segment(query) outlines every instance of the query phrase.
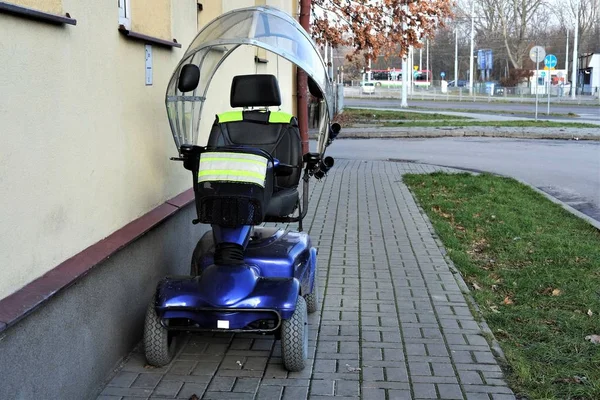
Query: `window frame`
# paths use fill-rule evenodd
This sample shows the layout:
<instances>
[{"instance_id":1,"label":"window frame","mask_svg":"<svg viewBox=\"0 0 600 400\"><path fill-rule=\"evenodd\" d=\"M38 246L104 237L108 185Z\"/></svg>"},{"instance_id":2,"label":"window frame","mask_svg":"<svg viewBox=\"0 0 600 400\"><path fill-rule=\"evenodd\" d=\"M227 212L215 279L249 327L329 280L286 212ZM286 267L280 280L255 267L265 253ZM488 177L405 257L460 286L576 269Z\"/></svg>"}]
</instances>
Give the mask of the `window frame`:
<instances>
[{"instance_id":1,"label":"window frame","mask_svg":"<svg viewBox=\"0 0 600 400\"><path fill-rule=\"evenodd\" d=\"M119 25L123 25L127 30L131 30L131 11L130 0L118 0L119 17L118 21Z\"/></svg>"}]
</instances>

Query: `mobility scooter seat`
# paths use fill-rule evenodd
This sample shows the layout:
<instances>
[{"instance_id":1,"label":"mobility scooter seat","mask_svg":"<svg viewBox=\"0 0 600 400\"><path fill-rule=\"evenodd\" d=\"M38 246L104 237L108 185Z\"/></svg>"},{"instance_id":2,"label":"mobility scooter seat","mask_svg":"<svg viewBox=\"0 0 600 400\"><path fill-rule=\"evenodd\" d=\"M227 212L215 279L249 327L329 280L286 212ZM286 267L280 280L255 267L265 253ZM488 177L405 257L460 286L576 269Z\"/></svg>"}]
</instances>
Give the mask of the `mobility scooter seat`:
<instances>
[{"instance_id":1,"label":"mobility scooter seat","mask_svg":"<svg viewBox=\"0 0 600 400\"><path fill-rule=\"evenodd\" d=\"M302 154L301 141L297 119L291 115L280 111L259 110L254 109L241 111L231 111L217 115L210 134L207 148L221 148L231 146L245 146L257 148L265 151L282 164L291 167L291 171L284 175L280 174L275 176L275 187L267 207L266 216L269 221L276 222L278 218L285 217L293 213L299 203L299 194L297 189L300 179L302 167ZM277 80L273 75L243 75L234 77L231 88L230 103L232 107L257 107L280 106L281 102Z\"/></svg>"}]
</instances>

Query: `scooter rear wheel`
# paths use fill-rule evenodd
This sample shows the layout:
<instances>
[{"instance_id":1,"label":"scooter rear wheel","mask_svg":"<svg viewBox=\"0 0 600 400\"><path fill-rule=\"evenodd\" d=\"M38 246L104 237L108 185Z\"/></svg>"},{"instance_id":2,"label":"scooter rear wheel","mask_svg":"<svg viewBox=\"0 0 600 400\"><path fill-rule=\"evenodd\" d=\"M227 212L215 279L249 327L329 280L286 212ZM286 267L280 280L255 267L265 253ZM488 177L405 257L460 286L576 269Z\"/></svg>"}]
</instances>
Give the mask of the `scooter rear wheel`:
<instances>
[{"instance_id":1,"label":"scooter rear wheel","mask_svg":"<svg viewBox=\"0 0 600 400\"><path fill-rule=\"evenodd\" d=\"M296 304L296 308L291 318L282 321L281 332L282 357L284 366L287 370L294 372L300 371L305 368L308 356L308 324L307 309L305 300L302 296L298 296Z\"/></svg>"},{"instance_id":2,"label":"scooter rear wheel","mask_svg":"<svg viewBox=\"0 0 600 400\"><path fill-rule=\"evenodd\" d=\"M146 358L149 364L154 366L161 367L170 363L175 354L176 345L173 333L168 331L161 323L155 309L155 299L153 297L147 309L144 330L144 346Z\"/></svg>"},{"instance_id":3,"label":"scooter rear wheel","mask_svg":"<svg viewBox=\"0 0 600 400\"><path fill-rule=\"evenodd\" d=\"M308 313L313 313L317 311L319 307L319 294L318 279L317 274L318 276L318 271L317 267L315 267L313 284L312 291L304 296L306 303Z\"/></svg>"}]
</instances>

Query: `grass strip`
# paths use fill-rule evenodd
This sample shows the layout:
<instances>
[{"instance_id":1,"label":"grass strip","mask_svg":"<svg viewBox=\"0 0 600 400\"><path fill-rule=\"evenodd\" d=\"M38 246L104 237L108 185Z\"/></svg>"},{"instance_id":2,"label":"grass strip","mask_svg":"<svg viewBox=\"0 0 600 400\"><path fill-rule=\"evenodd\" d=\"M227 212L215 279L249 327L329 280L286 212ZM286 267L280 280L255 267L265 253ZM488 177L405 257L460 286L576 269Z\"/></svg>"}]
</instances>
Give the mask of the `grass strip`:
<instances>
[{"instance_id":1,"label":"grass strip","mask_svg":"<svg viewBox=\"0 0 600 400\"><path fill-rule=\"evenodd\" d=\"M361 109L348 108L347 107L339 117L346 123L387 121L392 120L458 120L467 120L472 118L460 116L449 115L438 113L425 113L405 111L389 110Z\"/></svg>"},{"instance_id":2,"label":"grass strip","mask_svg":"<svg viewBox=\"0 0 600 400\"><path fill-rule=\"evenodd\" d=\"M466 109L458 108L436 108L436 110L440 111L469 113L482 114L500 114L507 115L505 114L518 115L533 115L535 111L517 110L508 110L486 109ZM570 112L568 113L557 113L551 112L549 116L561 117L578 118L579 116L578 114ZM430 108L417 106L409 106L410 109L426 111L432 110ZM543 112L543 116L547 116L549 115Z\"/></svg>"},{"instance_id":3,"label":"grass strip","mask_svg":"<svg viewBox=\"0 0 600 400\"><path fill-rule=\"evenodd\" d=\"M565 122L541 120L542 121L526 120L490 121L465 121L447 120L441 121L393 121L384 122L382 125L386 127L467 127L471 126L492 127L535 127L558 128L598 128L600 125L585 123Z\"/></svg>"},{"instance_id":4,"label":"grass strip","mask_svg":"<svg viewBox=\"0 0 600 400\"><path fill-rule=\"evenodd\" d=\"M429 175L405 175L404 179L429 217L454 263L465 279L488 324L498 340L508 360L507 378L514 391L531 399L600 399L600 345L586 340L586 336L600 333L600 232L530 188L512 179L486 174L482 175L436 173Z\"/></svg>"}]
</instances>

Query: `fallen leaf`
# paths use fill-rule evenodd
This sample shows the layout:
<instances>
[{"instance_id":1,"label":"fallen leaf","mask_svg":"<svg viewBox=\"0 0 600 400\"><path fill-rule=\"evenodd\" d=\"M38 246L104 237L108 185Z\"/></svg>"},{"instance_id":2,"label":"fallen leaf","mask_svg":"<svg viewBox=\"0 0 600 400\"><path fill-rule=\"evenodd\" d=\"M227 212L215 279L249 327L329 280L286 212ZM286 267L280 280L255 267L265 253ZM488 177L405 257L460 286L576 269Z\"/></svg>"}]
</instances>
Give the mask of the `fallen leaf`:
<instances>
[{"instance_id":1,"label":"fallen leaf","mask_svg":"<svg viewBox=\"0 0 600 400\"><path fill-rule=\"evenodd\" d=\"M576 384L583 384L587 382L587 377L583 376L573 376L573 377L557 379L553 382L561 383Z\"/></svg>"},{"instance_id":2,"label":"fallen leaf","mask_svg":"<svg viewBox=\"0 0 600 400\"><path fill-rule=\"evenodd\" d=\"M561 290L559 289L555 289L553 290L552 291L552 296L559 296L561 294Z\"/></svg>"},{"instance_id":3,"label":"fallen leaf","mask_svg":"<svg viewBox=\"0 0 600 400\"><path fill-rule=\"evenodd\" d=\"M592 315L593 317L593 313L591 309L588 309L587 314L587 315L591 317Z\"/></svg>"},{"instance_id":4,"label":"fallen leaf","mask_svg":"<svg viewBox=\"0 0 600 400\"><path fill-rule=\"evenodd\" d=\"M506 296L503 302L506 305L511 305L515 303L509 298L511 297Z\"/></svg>"},{"instance_id":5,"label":"fallen leaf","mask_svg":"<svg viewBox=\"0 0 600 400\"><path fill-rule=\"evenodd\" d=\"M500 311L499 311L497 306L490 306L490 308L492 311L492 312L496 313L500 313Z\"/></svg>"},{"instance_id":6,"label":"fallen leaf","mask_svg":"<svg viewBox=\"0 0 600 400\"><path fill-rule=\"evenodd\" d=\"M242 362L238 360L236 362L237 365L242 366Z\"/></svg>"},{"instance_id":7,"label":"fallen leaf","mask_svg":"<svg viewBox=\"0 0 600 400\"><path fill-rule=\"evenodd\" d=\"M361 371L361 368L359 367L353 367L348 364L346 364L346 367L349 372L357 372Z\"/></svg>"},{"instance_id":8,"label":"fallen leaf","mask_svg":"<svg viewBox=\"0 0 600 400\"><path fill-rule=\"evenodd\" d=\"M585 340L587 340L591 342L593 344L600 344L600 335L592 334L594 335L589 335L585 337Z\"/></svg>"},{"instance_id":9,"label":"fallen leaf","mask_svg":"<svg viewBox=\"0 0 600 400\"><path fill-rule=\"evenodd\" d=\"M473 282L472 285L475 290L481 290L481 287L475 282Z\"/></svg>"},{"instance_id":10,"label":"fallen leaf","mask_svg":"<svg viewBox=\"0 0 600 400\"><path fill-rule=\"evenodd\" d=\"M493 291L497 290L498 286L494 284L494 285L491 286L491 288Z\"/></svg>"},{"instance_id":11,"label":"fallen leaf","mask_svg":"<svg viewBox=\"0 0 600 400\"><path fill-rule=\"evenodd\" d=\"M517 237L519 236L515 237L514 236L513 241L517 241L521 239L521 237Z\"/></svg>"},{"instance_id":12,"label":"fallen leaf","mask_svg":"<svg viewBox=\"0 0 600 400\"><path fill-rule=\"evenodd\" d=\"M188 399L191 400L197 400L201 399L195 394L191 394L193 395Z\"/></svg>"}]
</instances>

